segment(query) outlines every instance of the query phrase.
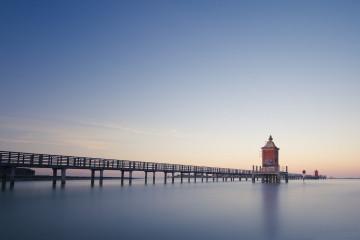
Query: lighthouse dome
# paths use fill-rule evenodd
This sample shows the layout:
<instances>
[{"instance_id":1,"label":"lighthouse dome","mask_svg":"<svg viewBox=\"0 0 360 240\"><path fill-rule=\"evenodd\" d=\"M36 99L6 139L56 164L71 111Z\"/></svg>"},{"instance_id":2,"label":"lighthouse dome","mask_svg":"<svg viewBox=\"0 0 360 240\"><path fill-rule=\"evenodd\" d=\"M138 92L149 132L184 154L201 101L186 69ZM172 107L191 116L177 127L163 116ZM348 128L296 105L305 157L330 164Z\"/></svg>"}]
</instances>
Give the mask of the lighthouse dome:
<instances>
[{"instance_id":1,"label":"lighthouse dome","mask_svg":"<svg viewBox=\"0 0 360 240\"><path fill-rule=\"evenodd\" d=\"M277 148L277 147L273 141L273 139L271 135L270 135L268 140L263 148Z\"/></svg>"}]
</instances>

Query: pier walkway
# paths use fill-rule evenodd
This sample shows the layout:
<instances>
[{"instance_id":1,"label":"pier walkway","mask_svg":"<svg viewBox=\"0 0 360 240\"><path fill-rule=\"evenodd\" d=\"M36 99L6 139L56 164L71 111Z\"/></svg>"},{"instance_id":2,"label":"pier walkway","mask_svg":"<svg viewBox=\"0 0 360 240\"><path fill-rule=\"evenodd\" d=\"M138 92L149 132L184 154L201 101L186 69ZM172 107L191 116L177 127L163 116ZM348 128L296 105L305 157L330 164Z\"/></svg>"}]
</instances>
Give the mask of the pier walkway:
<instances>
[{"instance_id":1,"label":"pier walkway","mask_svg":"<svg viewBox=\"0 0 360 240\"><path fill-rule=\"evenodd\" d=\"M282 178L286 182L290 179L298 179L302 176L298 174L289 174L286 167L286 171L266 172L253 166L253 170L226 168L222 168L201 166L150 162L109 159L86 157L71 156L47 154L18 152L6 151L0 151L0 168L2 187L6 188L6 181L10 182L10 188L14 188L15 178L15 168L43 168L52 169L52 183L55 188L58 179L63 187L66 182L66 171L69 169L78 169L89 170L91 173L91 186L94 186L95 176L95 172L99 171L99 185L103 185L104 173L105 170L116 170L120 172L120 177L121 185L124 185L125 174L127 173L130 186L133 178L133 172L144 172L144 183L148 184L148 178L149 172L152 176L152 183L155 184L156 173L163 173L165 185L169 179L174 184L175 178L179 178L182 184L185 178L189 183L191 178L195 182L200 178L202 182L212 180L214 182L220 179L224 181L235 181L235 179L242 179L246 180L250 179L254 182L259 179L263 182L279 182ZM5 174L4 168L11 174ZM60 170L60 176L57 175Z\"/></svg>"}]
</instances>

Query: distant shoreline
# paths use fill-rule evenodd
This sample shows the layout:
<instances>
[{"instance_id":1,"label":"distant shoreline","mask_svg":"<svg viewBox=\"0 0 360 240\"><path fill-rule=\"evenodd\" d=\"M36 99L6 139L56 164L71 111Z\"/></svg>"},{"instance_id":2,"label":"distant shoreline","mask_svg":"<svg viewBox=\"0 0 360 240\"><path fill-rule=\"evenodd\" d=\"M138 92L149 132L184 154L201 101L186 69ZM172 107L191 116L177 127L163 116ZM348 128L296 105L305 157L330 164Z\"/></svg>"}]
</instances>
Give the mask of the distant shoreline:
<instances>
[{"instance_id":1,"label":"distant shoreline","mask_svg":"<svg viewBox=\"0 0 360 240\"><path fill-rule=\"evenodd\" d=\"M356 179L359 180L360 178L360 177L328 177L328 179L347 179L352 180L350 179L354 180Z\"/></svg>"}]
</instances>

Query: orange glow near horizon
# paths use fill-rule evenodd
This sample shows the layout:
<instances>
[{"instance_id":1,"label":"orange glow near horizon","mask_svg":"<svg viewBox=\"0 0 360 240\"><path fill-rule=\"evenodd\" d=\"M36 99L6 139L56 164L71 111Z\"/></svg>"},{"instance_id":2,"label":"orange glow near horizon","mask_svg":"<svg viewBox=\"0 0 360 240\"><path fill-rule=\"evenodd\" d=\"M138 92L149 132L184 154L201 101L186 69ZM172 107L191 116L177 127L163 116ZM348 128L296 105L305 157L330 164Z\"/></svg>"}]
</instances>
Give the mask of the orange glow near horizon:
<instances>
[{"instance_id":1,"label":"orange glow near horizon","mask_svg":"<svg viewBox=\"0 0 360 240\"><path fill-rule=\"evenodd\" d=\"M258 131L253 133L246 133L246 137L232 133L212 132L187 134L176 131L159 131L132 130L118 127L104 128L84 126L73 126L68 128L64 126L54 129L47 125L32 122L24 127L48 133L47 137L48 141L33 138L13 139L9 141L0 140L1 150L7 150L58 154L107 158L148 161L231 168L251 169L252 165L261 165L261 148L268 138L268 134ZM290 172L299 173L304 169L311 175L316 169L323 175L339 177L359 177L360 164L357 160L358 152L356 139L349 139L345 142L335 141L330 138L323 138L319 141L316 137L306 139L286 134L273 134L274 142L280 148L279 155L280 166L288 166ZM22 128L19 123L14 122L18 129Z\"/></svg>"}]
</instances>

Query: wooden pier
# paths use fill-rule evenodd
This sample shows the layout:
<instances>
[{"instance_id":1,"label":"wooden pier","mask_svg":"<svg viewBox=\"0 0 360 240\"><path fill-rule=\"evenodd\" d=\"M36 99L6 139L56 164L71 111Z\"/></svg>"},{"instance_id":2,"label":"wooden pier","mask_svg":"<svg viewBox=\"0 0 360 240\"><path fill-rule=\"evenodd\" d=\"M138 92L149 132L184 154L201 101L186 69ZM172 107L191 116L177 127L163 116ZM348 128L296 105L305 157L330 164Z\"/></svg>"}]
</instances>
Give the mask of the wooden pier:
<instances>
[{"instance_id":1,"label":"wooden pier","mask_svg":"<svg viewBox=\"0 0 360 240\"><path fill-rule=\"evenodd\" d=\"M192 178L195 183L199 178L202 182L207 181L218 182L220 178L225 182L229 180L232 181L245 179L244 180L252 179L252 183L260 179L262 182L279 183L283 179L286 183L290 179L297 179L302 176L298 174L289 174L286 166L286 171L266 172L255 166L252 170L199 166L150 162L123 160L109 159L86 157L69 156L48 154L30 153L6 151L0 151L0 173L2 173L1 179L2 189L6 188L6 183L10 182L10 188L13 188L15 183L15 168L43 168L52 169L52 183L55 188L58 180L60 180L61 187L66 185L66 171L70 169L76 169L89 170L91 175L90 182L93 187L95 183L95 173L99 171L99 185L102 186L104 178L104 170L115 170L119 171L120 179L120 186L124 185L125 175L127 175L128 184L132 185L133 172L144 172L144 183L148 185L148 179L150 173L152 176L152 184L155 184L156 177L156 173L163 173L163 180L166 185L169 178L172 184L175 182L175 178L180 178L180 182L183 183L185 177L189 183ZM5 174L5 169L11 174ZM60 171L60 176L57 175Z\"/></svg>"}]
</instances>

